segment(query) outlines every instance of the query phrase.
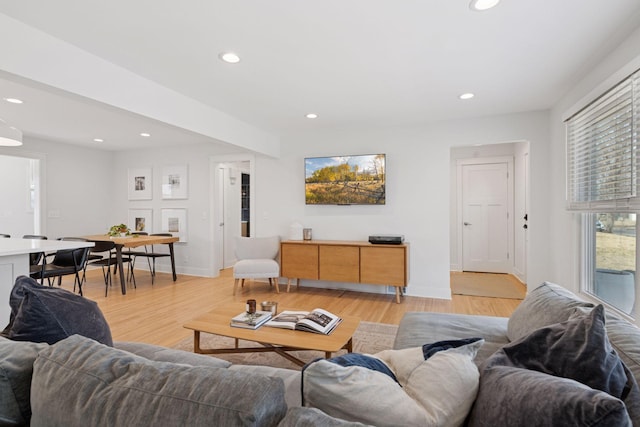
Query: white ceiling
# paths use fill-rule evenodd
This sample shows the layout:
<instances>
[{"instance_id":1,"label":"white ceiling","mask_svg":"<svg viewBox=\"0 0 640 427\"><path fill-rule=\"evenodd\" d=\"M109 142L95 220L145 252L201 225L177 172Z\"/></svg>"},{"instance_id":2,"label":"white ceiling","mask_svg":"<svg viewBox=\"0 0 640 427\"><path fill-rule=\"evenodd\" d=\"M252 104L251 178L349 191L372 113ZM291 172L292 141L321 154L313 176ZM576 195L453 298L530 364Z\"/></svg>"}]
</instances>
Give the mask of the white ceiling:
<instances>
[{"instance_id":1,"label":"white ceiling","mask_svg":"<svg viewBox=\"0 0 640 427\"><path fill-rule=\"evenodd\" d=\"M275 135L307 129L423 124L430 121L549 109L577 80L640 25L640 0L503 0L495 9L484 12L469 11L468 0L229 0L113 0L109 1L87 0L28 1L0 0L0 13L31 26L159 84ZM0 71L0 98L15 97L26 100L19 106L0 101L0 117L22 129L26 135L89 145L95 136L104 137L103 149L120 149L165 145L179 139L183 143L198 143L212 139ZM241 63L230 65L220 61L217 54L228 49L240 54ZM477 96L468 102L457 99L462 92L474 92ZM138 137L144 129L153 134L153 140ZM320 118L311 121L303 116L314 111ZM0 52L13 46L3 41Z\"/></svg>"}]
</instances>

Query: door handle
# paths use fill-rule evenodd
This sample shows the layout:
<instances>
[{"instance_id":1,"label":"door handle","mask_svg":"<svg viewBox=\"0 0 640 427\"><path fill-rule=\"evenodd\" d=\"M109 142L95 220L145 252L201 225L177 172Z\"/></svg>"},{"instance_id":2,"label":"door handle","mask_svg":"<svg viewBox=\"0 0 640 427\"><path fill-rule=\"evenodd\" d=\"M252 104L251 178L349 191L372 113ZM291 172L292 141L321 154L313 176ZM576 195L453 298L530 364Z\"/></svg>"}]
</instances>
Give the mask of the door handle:
<instances>
[{"instance_id":1,"label":"door handle","mask_svg":"<svg viewBox=\"0 0 640 427\"><path fill-rule=\"evenodd\" d=\"M473 224L467 222L463 222L463 225L468 226Z\"/></svg>"}]
</instances>

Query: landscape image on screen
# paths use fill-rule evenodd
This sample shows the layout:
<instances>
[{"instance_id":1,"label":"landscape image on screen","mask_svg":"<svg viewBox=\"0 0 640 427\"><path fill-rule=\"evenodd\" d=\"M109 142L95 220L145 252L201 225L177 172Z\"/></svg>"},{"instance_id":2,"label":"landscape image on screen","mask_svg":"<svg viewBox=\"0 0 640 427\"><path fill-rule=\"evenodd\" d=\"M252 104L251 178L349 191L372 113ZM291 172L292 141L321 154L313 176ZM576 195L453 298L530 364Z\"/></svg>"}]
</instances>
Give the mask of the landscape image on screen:
<instances>
[{"instance_id":1,"label":"landscape image on screen","mask_svg":"<svg viewBox=\"0 0 640 427\"><path fill-rule=\"evenodd\" d=\"M305 158L305 198L306 204L385 204L385 154L374 154L372 155L363 155Z\"/></svg>"}]
</instances>

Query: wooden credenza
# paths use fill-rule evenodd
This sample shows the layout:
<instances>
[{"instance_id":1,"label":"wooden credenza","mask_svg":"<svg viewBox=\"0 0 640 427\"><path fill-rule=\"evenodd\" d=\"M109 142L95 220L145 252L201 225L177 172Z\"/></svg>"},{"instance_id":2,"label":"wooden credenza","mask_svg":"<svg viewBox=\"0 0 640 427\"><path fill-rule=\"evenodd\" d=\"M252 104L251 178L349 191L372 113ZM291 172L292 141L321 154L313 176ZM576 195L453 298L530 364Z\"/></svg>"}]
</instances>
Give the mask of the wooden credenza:
<instances>
[{"instance_id":1,"label":"wooden credenza","mask_svg":"<svg viewBox=\"0 0 640 427\"><path fill-rule=\"evenodd\" d=\"M405 243L398 245L372 244L368 242L356 241L322 241L318 240L300 241L287 240L281 242L280 254L281 276L288 279L287 291L289 291L292 279L296 279L296 283L299 287L299 279L332 281L381 285L395 287L396 302L400 303L402 288L408 284L408 273L409 245Z\"/></svg>"}]
</instances>

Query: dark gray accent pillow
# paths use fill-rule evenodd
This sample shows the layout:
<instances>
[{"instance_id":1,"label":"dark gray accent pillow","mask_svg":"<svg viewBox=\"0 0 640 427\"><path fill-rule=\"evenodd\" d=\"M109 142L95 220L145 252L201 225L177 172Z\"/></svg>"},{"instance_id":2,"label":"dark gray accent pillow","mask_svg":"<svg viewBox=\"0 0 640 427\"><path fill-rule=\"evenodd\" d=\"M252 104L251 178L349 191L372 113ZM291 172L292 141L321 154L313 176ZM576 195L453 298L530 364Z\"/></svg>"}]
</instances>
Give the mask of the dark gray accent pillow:
<instances>
[{"instance_id":1,"label":"dark gray accent pillow","mask_svg":"<svg viewBox=\"0 0 640 427\"><path fill-rule=\"evenodd\" d=\"M608 396L627 402L630 409L637 407L638 386L633 376L613 349L606 334L604 319L604 307L600 304L588 313L574 316L570 320L538 329L527 336L504 347L485 361L481 367L480 392L486 401L476 401L471 418L477 421L487 416L494 421L501 420L507 407L516 412L520 411L519 403L525 406L524 412L532 419L542 416L544 421L539 425L563 425L561 421L575 425L590 425L601 417L601 401ZM586 392L567 383L560 384L558 390L553 389L554 379L573 380L594 391L602 391L604 396ZM615 412L607 400L602 408ZM628 413L631 419L638 419L636 414ZM564 399L556 400L559 394L565 394ZM595 406L593 411L586 410L590 404ZM546 411L551 415L543 416L539 412ZM527 406L532 399L536 404ZM563 409L559 403L569 405ZM550 385L545 387L545 377ZM599 424L593 425L615 425L619 424ZM536 400L531 396L536 396L541 400ZM588 399L585 403L579 399Z\"/></svg>"},{"instance_id":2,"label":"dark gray accent pillow","mask_svg":"<svg viewBox=\"0 0 640 427\"><path fill-rule=\"evenodd\" d=\"M78 335L73 335L40 352L34 364L31 395L32 425L90 426L275 426L285 416L287 408L284 398L284 387L282 379L249 374L224 368L205 367L153 361L103 345Z\"/></svg>"},{"instance_id":3,"label":"dark gray accent pillow","mask_svg":"<svg viewBox=\"0 0 640 427\"><path fill-rule=\"evenodd\" d=\"M45 343L16 342L0 337L0 425L29 425L31 414L30 398L33 364L39 351L47 347Z\"/></svg>"},{"instance_id":4,"label":"dark gray accent pillow","mask_svg":"<svg viewBox=\"0 0 640 427\"><path fill-rule=\"evenodd\" d=\"M631 389L637 385L633 376L613 349L606 334L603 305L599 305L588 313L577 316L565 322L552 325L536 330L527 336L504 347L488 360L487 364L498 364L534 370L556 376L572 379L623 400L627 397Z\"/></svg>"},{"instance_id":5,"label":"dark gray accent pillow","mask_svg":"<svg viewBox=\"0 0 640 427\"><path fill-rule=\"evenodd\" d=\"M16 281L10 296L11 314L10 324L3 333L7 338L18 341L45 342L49 344L53 344L74 334L78 334L95 340L109 346L113 345L110 329L97 303L63 289L39 285L35 280L25 276L19 276Z\"/></svg>"},{"instance_id":6,"label":"dark gray accent pillow","mask_svg":"<svg viewBox=\"0 0 640 427\"><path fill-rule=\"evenodd\" d=\"M554 427L579 426L602 427L626 427L632 424L624 404L621 400L601 391L595 390L573 380L561 378L530 370L508 366L495 365L482 370L479 391L468 421L468 427L522 426L533 427Z\"/></svg>"}]
</instances>

